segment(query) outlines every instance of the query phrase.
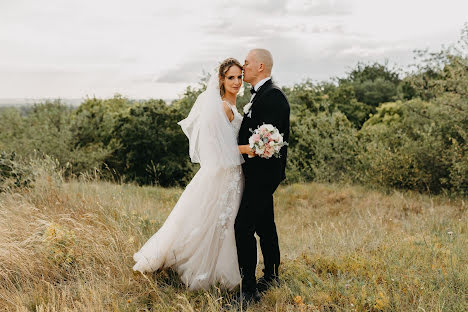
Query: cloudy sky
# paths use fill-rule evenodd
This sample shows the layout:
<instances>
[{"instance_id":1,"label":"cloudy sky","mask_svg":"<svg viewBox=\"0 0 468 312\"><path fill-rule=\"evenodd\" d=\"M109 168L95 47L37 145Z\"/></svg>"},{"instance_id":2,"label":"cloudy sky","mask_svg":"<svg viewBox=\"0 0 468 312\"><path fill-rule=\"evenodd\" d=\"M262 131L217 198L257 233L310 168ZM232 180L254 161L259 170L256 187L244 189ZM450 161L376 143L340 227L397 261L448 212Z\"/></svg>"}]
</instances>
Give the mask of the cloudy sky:
<instances>
[{"instance_id":1,"label":"cloudy sky","mask_svg":"<svg viewBox=\"0 0 468 312\"><path fill-rule=\"evenodd\" d=\"M291 85L307 78L322 80L342 75L359 61L382 61L386 59L404 69L412 60L414 49L437 49L457 41L464 24L468 21L468 0L458 0L236 0L187 1L169 0L160 1L126 0L0 0L0 98L81 98L86 96L109 97L118 92L132 98L177 98L189 84L196 84L203 72L208 71L226 57L235 57L242 61L250 48L263 47L271 51L275 59L274 76L279 85Z\"/></svg>"}]
</instances>

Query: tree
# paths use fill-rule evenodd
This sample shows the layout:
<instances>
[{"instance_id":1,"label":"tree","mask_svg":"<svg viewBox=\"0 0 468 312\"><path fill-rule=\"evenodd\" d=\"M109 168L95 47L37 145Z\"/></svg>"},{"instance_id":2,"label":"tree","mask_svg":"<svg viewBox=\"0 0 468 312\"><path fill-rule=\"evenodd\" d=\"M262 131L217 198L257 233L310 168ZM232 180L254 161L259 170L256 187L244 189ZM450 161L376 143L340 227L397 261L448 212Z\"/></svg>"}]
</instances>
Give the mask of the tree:
<instances>
[{"instance_id":1,"label":"tree","mask_svg":"<svg viewBox=\"0 0 468 312\"><path fill-rule=\"evenodd\" d=\"M394 70L388 68L388 64L378 64L380 63L367 64L359 62L354 69L347 74L347 77L338 79L338 86L331 94L331 99L334 105L347 116L350 121L358 128L369 118L369 114L375 112L376 107L383 103L395 100L397 97L399 85L401 81L398 73Z\"/></svg>"},{"instance_id":2,"label":"tree","mask_svg":"<svg viewBox=\"0 0 468 312\"><path fill-rule=\"evenodd\" d=\"M163 100L149 100L133 106L127 111L119 116L112 134L120 148L115 150L113 156L115 169L124 176L127 181L135 181L141 184L157 184L164 186L182 185L188 182L194 172L194 167L190 162L188 155L188 148L187 139L177 123L185 117L174 107L168 106Z\"/></svg>"}]
</instances>

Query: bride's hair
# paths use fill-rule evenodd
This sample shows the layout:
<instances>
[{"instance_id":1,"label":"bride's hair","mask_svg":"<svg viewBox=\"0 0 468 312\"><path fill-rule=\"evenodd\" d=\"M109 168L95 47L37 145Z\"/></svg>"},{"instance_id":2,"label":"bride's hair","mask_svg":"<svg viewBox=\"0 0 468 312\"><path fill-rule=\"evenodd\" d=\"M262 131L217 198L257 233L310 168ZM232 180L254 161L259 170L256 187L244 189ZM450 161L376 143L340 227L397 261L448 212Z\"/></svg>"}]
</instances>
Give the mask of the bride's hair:
<instances>
[{"instance_id":1,"label":"bride's hair","mask_svg":"<svg viewBox=\"0 0 468 312\"><path fill-rule=\"evenodd\" d=\"M220 64L219 69L219 82L220 96L223 97L225 93L224 81L227 71L233 66L238 66L241 70L242 72L242 66L239 61L234 58L227 58Z\"/></svg>"}]
</instances>

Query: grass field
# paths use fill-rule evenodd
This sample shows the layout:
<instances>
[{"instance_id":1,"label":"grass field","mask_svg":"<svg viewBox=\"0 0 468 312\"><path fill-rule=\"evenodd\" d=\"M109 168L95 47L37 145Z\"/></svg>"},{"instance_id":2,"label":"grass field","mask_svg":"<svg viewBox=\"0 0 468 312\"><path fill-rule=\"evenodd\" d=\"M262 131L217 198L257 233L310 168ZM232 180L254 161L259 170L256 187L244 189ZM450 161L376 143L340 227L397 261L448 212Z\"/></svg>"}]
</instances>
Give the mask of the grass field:
<instances>
[{"instance_id":1,"label":"grass field","mask_svg":"<svg viewBox=\"0 0 468 312\"><path fill-rule=\"evenodd\" d=\"M468 211L465 200L408 193L393 192L389 194L354 186L342 186L311 183L281 186L275 195L276 218L282 255L281 277L284 284L266 293L260 303L248 307L249 311L468 311ZM233 295L214 286L210 291L188 292L173 271L166 271L144 275L134 273L132 255L162 224L183 190L113 184L97 181L79 181L63 183L55 177L46 175L39 179L34 189L0 194L0 310L13 311L222 311Z\"/></svg>"}]
</instances>

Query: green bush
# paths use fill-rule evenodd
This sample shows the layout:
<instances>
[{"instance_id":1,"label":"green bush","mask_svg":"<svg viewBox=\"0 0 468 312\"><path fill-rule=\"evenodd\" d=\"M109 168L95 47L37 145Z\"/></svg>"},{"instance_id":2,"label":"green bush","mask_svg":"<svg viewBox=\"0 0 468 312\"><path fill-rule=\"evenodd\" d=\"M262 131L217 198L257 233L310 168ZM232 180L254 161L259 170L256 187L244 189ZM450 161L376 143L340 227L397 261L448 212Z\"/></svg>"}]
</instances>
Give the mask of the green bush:
<instances>
[{"instance_id":1,"label":"green bush","mask_svg":"<svg viewBox=\"0 0 468 312\"><path fill-rule=\"evenodd\" d=\"M24 164L18 161L15 153L10 153L2 152L0 155L0 192L17 188L28 187L34 181L34 177L30 166Z\"/></svg>"},{"instance_id":2,"label":"green bush","mask_svg":"<svg viewBox=\"0 0 468 312\"><path fill-rule=\"evenodd\" d=\"M289 182L304 181L312 181L345 182L350 180L356 167L356 157L359 147L359 143L357 139L357 131L347 119L345 115L340 112L335 112L331 114L327 112L321 112L317 114L310 113L299 117L292 118L291 125L290 145L288 153L288 167L287 174Z\"/></svg>"},{"instance_id":3,"label":"green bush","mask_svg":"<svg viewBox=\"0 0 468 312\"><path fill-rule=\"evenodd\" d=\"M363 148L359 156L359 162L362 166L358 178L363 182L391 187L438 193L444 190L456 193L465 194L468 186L467 181L466 139L468 101L446 96L431 102L416 100L383 104L377 109L377 113L366 122L359 134Z\"/></svg>"},{"instance_id":4,"label":"green bush","mask_svg":"<svg viewBox=\"0 0 468 312\"><path fill-rule=\"evenodd\" d=\"M116 171L122 173L127 181L135 181L141 184L157 184L163 186L186 184L193 174L194 168L188 156L188 141L177 123L185 117L176 108L169 106L162 100L151 100L135 105L119 117L112 135L119 146L114 152L115 166Z\"/></svg>"},{"instance_id":5,"label":"green bush","mask_svg":"<svg viewBox=\"0 0 468 312\"><path fill-rule=\"evenodd\" d=\"M74 164L74 172L83 173L96 168L103 169L111 167L115 161L112 157L114 152L117 147L113 134L116 123L121 114L129 109L135 102L117 94L112 98L106 99L88 98L73 112L71 130L73 134L72 144L72 148L81 150L85 152L87 156ZM101 174L105 179L113 176L118 178L118 173L102 170Z\"/></svg>"},{"instance_id":6,"label":"green bush","mask_svg":"<svg viewBox=\"0 0 468 312\"><path fill-rule=\"evenodd\" d=\"M19 109L11 107L7 107L0 110L0 150L3 151L13 152L19 147L17 146L22 146L21 141L27 125L26 119L21 113Z\"/></svg>"},{"instance_id":7,"label":"green bush","mask_svg":"<svg viewBox=\"0 0 468 312\"><path fill-rule=\"evenodd\" d=\"M370 113L374 111L374 107L367 104L362 103L357 100L354 88L351 83L342 83L335 88L329 93L330 101L332 103L332 107L342 112L346 115L348 119L357 129L361 128L362 124L369 118Z\"/></svg>"}]
</instances>

